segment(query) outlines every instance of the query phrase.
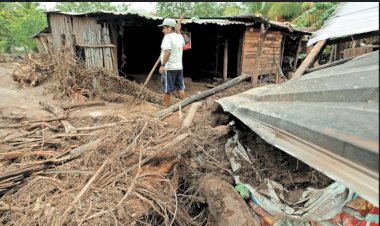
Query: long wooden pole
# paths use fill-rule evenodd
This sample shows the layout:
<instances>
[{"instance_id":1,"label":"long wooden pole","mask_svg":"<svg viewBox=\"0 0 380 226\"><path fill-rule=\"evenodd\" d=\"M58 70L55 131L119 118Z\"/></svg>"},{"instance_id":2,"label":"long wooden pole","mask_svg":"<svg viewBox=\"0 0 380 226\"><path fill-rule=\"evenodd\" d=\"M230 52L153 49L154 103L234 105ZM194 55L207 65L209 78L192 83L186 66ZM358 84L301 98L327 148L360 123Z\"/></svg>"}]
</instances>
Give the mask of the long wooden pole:
<instances>
[{"instance_id":1,"label":"long wooden pole","mask_svg":"<svg viewBox=\"0 0 380 226\"><path fill-rule=\"evenodd\" d=\"M258 83L258 79L260 70L260 61L262 49L262 47L264 43L268 32L270 27L270 25L269 23L265 29L263 22L260 27L259 40L258 46L256 54L255 59L251 81L252 87L256 87Z\"/></svg>"},{"instance_id":2,"label":"long wooden pole","mask_svg":"<svg viewBox=\"0 0 380 226\"><path fill-rule=\"evenodd\" d=\"M319 54L325 45L326 44L326 40L321 40L317 42L317 43L310 52L302 63L298 68L294 74L291 79L293 79L301 76L308 68L311 65L315 62L316 58Z\"/></svg>"},{"instance_id":3,"label":"long wooden pole","mask_svg":"<svg viewBox=\"0 0 380 226\"><path fill-rule=\"evenodd\" d=\"M173 112L176 112L179 108L180 107L182 108L196 101L201 100L207 97L222 91L226 89L241 83L242 82L250 78L251 78L251 74L243 74L224 83L211 89L202 92L186 98L185 99L180 101L180 102L160 111L155 114L155 117L161 119L165 118L167 115Z\"/></svg>"},{"instance_id":4,"label":"long wooden pole","mask_svg":"<svg viewBox=\"0 0 380 226\"><path fill-rule=\"evenodd\" d=\"M160 63L160 56L159 56L156 62L150 72L148 76L140 90L138 94L135 98L134 101L136 101L140 96L143 90L150 80L159 63Z\"/></svg>"},{"instance_id":5,"label":"long wooden pole","mask_svg":"<svg viewBox=\"0 0 380 226\"><path fill-rule=\"evenodd\" d=\"M224 45L224 57L223 72L223 77L224 81L227 81L228 64L228 40L226 37Z\"/></svg>"},{"instance_id":6,"label":"long wooden pole","mask_svg":"<svg viewBox=\"0 0 380 226\"><path fill-rule=\"evenodd\" d=\"M143 90L150 80L153 74L153 73L157 67L160 62L160 55L157 60L149 74L146 80L140 90L137 96L135 97L134 102L139 98ZM176 33L180 34L181 23L185 15L185 13L183 13L180 18L177 24L175 29Z\"/></svg>"}]
</instances>

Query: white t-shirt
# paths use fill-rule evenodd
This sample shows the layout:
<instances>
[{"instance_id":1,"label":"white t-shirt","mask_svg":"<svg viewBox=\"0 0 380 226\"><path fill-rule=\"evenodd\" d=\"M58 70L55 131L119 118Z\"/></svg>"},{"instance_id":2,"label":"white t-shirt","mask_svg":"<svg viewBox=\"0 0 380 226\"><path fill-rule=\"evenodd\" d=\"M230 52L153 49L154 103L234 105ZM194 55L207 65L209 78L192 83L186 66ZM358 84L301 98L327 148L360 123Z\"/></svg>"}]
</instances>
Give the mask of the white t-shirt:
<instances>
[{"instance_id":1,"label":"white t-shirt","mask_svg":"<svg viewBox=\"0 0 380 226\"><path fill-rule=\"evenodd\" d=\"M183 36L179 34L173 32L164 36L161 46L161 64L163 59L163 58L165 50L171 49L171 53L168 61L165 66L166 71L167 70L181 70L183 69L182 62L183 51L183 47L185 43Z\"/></svg>"}]
</instances>

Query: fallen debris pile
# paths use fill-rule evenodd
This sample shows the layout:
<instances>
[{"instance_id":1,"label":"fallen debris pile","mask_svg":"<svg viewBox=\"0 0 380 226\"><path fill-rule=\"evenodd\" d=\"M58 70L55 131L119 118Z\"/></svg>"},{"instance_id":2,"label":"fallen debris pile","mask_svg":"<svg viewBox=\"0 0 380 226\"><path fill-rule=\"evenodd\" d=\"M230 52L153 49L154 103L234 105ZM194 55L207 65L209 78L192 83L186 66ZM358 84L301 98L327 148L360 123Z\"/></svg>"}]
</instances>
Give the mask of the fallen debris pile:
<instances>
[{"instance_id":1,"label":"fallen debris pile","mask_svg":"<svg viewBox=\"0 0 380 226\"><path fill-rule=\"evenodd\" d=\"M162 223L167 224L190 225L192 221L184 207L180 205L176 196L181 158L180 143L188 138L187 132L179 135L169 130L167 136L163 136L159 131L165 130L165 123L141 117L132 119L122 123L118 122L103 132L88 134L73 131L63 134L47 135L48 126L41 131L42 122L37 136L36 131L29 132L27 136L28 144L34 144L27 147L21 155L12 157L8 151L1 153L1 159L2 168L8 169L0 174L0 183L2 190L2 210L10 210L9 214L3 214L0 220L2 224L10 223L19 225L28 224L48 225L77 224L93 224L110 224L120 222L128 225L141 221L150 222L154 225ZM16 137L8 137L1 141L9 146L14 146L20 140ZM57 147L53 151L50 142L53 137ZM70 150L73 144L79 145L80 142L85 144ZM23 128L30 127L29 123L23 123ZM79 203L80 209L72 208ZM35 153L46 153L37 157ZM60 125L54 126L62 130ZM53 167L55 170L45 170Z\"/></svg>"},{"instance_id":2,"label":"fallen debris pile","mask_svg":"<svg viewBox=\"0 0 380 226\"><path fill-rule=\"evenodd\" d=\"M14 81L18 82L20 87L26 86L37 86L49 81L48 91L54 94L61 98L65 97L69 97L72 103L81 103L98 99L106 100L111 102L125 101L124 94L135 96L140 92L141 85L122 78L111 71L104 68L86 68L84 62L72 57L66 52L55 55L52 55L49 62L38 62L29 55L28 63L24 65L18 65L18 68L13 72L12 77ZM148 89L144 89L141 94L140 98L148 101L152 103L161 105L162 96Z\"/></svg>"},{"instance_id":3,"label":"fallen debris pile","mask_svg":"<svg viewBox=\"0 0 380 226\"><path fill-rule=\"evenodd\" d=\"M39 62L33 59L31 55L32 54L29 54L27 60L28 64L23 64L13 63L19 68L16 68L13 72L11 76L13 81L19 82L18 83L20 88L21 87L29 86L32 87L37 86L45 82L51 78L51 72L54 66L52 62Z\"/></svg>"},{"instance_id":4,"label":"fallen debris pile","mask_svg":"<svg viewBox=\"0 0 380 226\"><path fill-rule=\"evenodd\" d=\"M230 225L230 221L237 225L271 225L268 221L279 222L277 216L269 215L267 207L251 200L244 200L241 196L251 198L255 191L262 192L269 188L268 181L274 181L287 190L280 197L296 201L304 191L312 187L317 191L322 190L333 183L330 179L265 142L254 133L240 125L211 127L212 117L210 113L215 99L241 92L250 88L250 84L242 83L194 104L190 107L169 115L162 122L144 111L145 102L130 111L140 110L121 117L112 114L103 120L95 119L90 126L87 118L71 118L70 114L72 110L90 106L109 105L103 102L88 102L80 104L64 104L59 107L45 102L40 102L41 107L55 115L50 118L25 121L21 119L14 124L4 124L0 126L10 132L0 138L0 224L5 225L203 225ZM231 155L226 153L226 147L235 148L245 146L250 163L236 157L235 162L241 165L239 169L231 165ZM238 174L241 184L249 184L253 189L250 194L235 180ZM240 138L236 140L241 144L228 142L234 135L233 128L239 132ZM97 84L109 80L94 76ZM83 79L89 77L89 71L79 76ZM297 209L302 203L291 206ZM76 84L82 81L78 79Z\"/></svg>"}]
</instances>

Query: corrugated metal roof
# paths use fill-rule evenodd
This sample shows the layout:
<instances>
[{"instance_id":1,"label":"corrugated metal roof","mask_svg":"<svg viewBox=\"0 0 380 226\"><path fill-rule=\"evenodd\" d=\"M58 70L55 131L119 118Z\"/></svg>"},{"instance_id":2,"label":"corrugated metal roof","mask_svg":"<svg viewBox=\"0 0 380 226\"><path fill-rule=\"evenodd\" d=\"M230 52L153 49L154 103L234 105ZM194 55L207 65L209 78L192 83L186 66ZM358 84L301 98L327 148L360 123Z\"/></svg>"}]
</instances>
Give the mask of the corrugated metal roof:
<instances>
[{"instance_id":1,"label":"corrugated metal roof","mask_svg":"<svg viewBox=\"0 0 380 226\"><path fill-rule=\"evenodd\" d=\"M44 13L51 14L58 14L76 16L97 15L107 14L109 15L132 16L137 16L142 17L147 19L156 20L162 20L165 18L161 17L153 16L136 13L122 12L107 11L101 10L97 10L99 11L93 11L81 13L75 13L56 11L47 11Z\"/></svg>"},{"instance_id":2,"label":"corrugated metal roof","mask_svg":"<svg viewBox=\"0 0 380 226\"><path fill-rule=\"evenodd\" d=\"M376 205L378 206L379 166L379 58L377 51L356 58L344 64L320 70L281 84L255 88L239 94L217 100L224 110L232 114L249 127L266 141L315 168L333 179L342 183Z\"/></svg>"},{"instance_id":3,"label":"corrugated metal roof","mask_svg":"<svg viewBox=\"0 0 380 226\"><path fill-rule=\"evenodd\" d=\"M322 28L315 33L309 40L307 45L309 46L321 40L343 37L351 35L365 33L379 30L379 2L344 2L339 5L336 10L330 18L324 24Z\"/></svg>"},{"instance_id":4,"label":"corrugated metal roof","mask_svg":"<svg viewBox=\"0 0 380 226\"><path fill-rule=\"evenodd\" d=\"M308 35L312 34L311 32L300 29L295 28L289 23L283 23L274 21L270 21L260 16L250 15L243 15L239 16L209 17L204 17L194 20L188 18L183 20L183 24L215 24L223 26L224 25L235 25L239 24L247 26L250 26L258 22L270 23L272 27L276 28L283 29L290 33L296 32ZM108 14L118 16L138 16L146 19L155 20L163 20L163 17L159 17L146 15L135 13L122 12L102 11L97 11L82 13L68 13L57 11L48 11L44 13L51 14L59 14L75 16L95 15Z\"/></svg>"},{"instance_id":5,"label":"corrugated metal roof","mask_svg":"<svg viewBox=\"0 0 380 226\"><path fill-rule=\"evenodd\" d=\"M49 33L49 29L50 28L46 27L44 28L34 35L33 34L32 38L35 38L44 33Z\"/></svg>"}]
</instances>

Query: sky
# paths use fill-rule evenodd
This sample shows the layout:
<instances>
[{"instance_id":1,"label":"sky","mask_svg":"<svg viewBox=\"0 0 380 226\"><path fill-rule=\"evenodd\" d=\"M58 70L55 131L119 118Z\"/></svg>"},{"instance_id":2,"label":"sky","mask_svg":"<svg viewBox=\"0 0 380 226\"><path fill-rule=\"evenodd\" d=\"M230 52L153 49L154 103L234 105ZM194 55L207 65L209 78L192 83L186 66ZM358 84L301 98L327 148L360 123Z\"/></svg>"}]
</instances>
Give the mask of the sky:
<instances>
[{"instance_id":1,"label":"sky","mask_svg":"<svg viewBox=\"0 0 380 226\"><path fill-rule=\"evenodd\" d=\"M141 11L148 12L155 12L155 10L156 2L125 2L130 4L130 8L131 12L137 12ZM53 10L56 4L56 2L40 2L41 5L46 7L47 10ZM117 5L122 3L124 2L112 2L112 4Z\"/></svg>"}]
</instances>

